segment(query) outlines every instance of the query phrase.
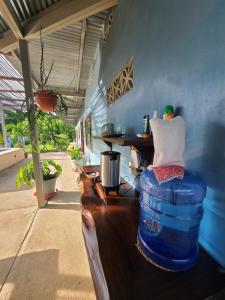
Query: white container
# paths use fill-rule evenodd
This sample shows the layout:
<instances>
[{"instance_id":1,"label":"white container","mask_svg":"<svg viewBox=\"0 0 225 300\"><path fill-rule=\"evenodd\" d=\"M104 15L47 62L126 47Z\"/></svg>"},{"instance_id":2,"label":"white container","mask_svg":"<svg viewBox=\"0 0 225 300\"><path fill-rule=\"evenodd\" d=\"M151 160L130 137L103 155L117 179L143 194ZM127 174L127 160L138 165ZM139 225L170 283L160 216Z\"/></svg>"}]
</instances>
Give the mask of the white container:
<instances>
[{"instance_id":1,"label":"white container","mask_svg":"<svg viewBox=\"0 0 225 300\"><path fill-rule=\"evenodd\" d=\"M45 180L43 181L44 193L46 194L50 194L55 192L56 180L58 178L54 178L49 180Z\"/></svg>"},{"instance_id":2,"label":"white container","mask_svg":"<svg viewBox=\"0 0 225 300\"><path fill-rule=\"evenodd\" d=\"M84 158L82 158L78 160L71 160L73 168L74 167L75 168L79 168L83 167L85 162Z\"/></svg>"}]
</instances>

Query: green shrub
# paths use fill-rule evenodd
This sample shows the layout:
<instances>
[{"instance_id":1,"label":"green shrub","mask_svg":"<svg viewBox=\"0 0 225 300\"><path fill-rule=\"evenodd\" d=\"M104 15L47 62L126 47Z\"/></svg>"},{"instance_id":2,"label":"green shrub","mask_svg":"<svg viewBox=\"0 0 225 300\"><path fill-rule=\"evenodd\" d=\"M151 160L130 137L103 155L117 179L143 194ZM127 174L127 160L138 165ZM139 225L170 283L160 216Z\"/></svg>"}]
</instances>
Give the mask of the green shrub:
<instances>
[{"instance_id":1,"label":"green shrub","mask_svg":"<svg viewBox=\"0 0 225 300\"><path fill-rule=\"evenodd\" d=\"M4 144L3 137L1 133L0 135L0 146L3 146Z\"/></svg>"},{"instance_id":2,"label":"green shrub","mask_svg":"<svg viewBox=\"0 0 225 300\"><path fill-rule=\"evenodd\" d=\"M18 143L14 143L13 147L16 148L22 148L23 146L21 143L17 142Z\"/></svg>"},{"instance_id":3,"label":"green shrub","mask_svg":"<svg viewBox=\"0 0 225 300\"><path fill-rule=\"evenodd\" d=\"M31 161L19 169L16 180L16 188L20 188L22 183L26 185L27 185L31 186L34 179L34 168L33 161ZM61 175L62 171L62 168L56 161L52 160L45 160L42 162L42 166L43 180L49 180L55 178L56 178Z\"/></svg>"},{"instance_id":4,"label":"green shrub","mask_svg":"<svg viewBox=\"0 0 225 300\"><path fill-rule=\"evenodd\" d=\"M72 160L80 160L83 156L82 152L80 148L75 146L75 147L72 148L68 150L68 154L70 155Z\"/></svg>"},{"instance_id":5,"label":"green shrub","mask_svg":"<svg viewBox=\"0 0 225 300\"><path fill-rule=\"evenodd\" d=\"M52 152L63 151L63 149L59 149L55 147L55 146L50 143L46 144L41 144L39 145L39 149L40 153ZM32 153L32 148L30 143L28 146L27 144L24 148L25 152L30 153ZM66 150L65 148L64 150Z\"/></svg>"}]
</instances>

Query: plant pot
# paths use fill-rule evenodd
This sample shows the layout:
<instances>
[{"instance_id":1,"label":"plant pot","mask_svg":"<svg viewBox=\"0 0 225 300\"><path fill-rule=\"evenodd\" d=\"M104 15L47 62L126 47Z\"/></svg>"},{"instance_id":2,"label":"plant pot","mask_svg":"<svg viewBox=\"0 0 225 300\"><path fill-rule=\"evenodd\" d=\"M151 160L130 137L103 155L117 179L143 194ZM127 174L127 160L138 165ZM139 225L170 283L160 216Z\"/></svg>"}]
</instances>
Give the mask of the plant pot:
<instances>
[{"instance_id":1,"label":"plant pot","mask_svg":"<svg viewBox=\"0 0 225 300\"><path fill-rule=\"evenodd\" d=\"M74 167L75 168L79 168L83 167L84 163L84 158L82 158L78 160L71 160L73 168Z\"/></svg>"},{"instance_id":2,"label":"plant pot","mask_svg":"<svg viewBox=\"0 0 225 300\"><path fill-rule=\"evenodd\" d=\"M58 178L52 178L54 179L46 180L43 181L44 193L46 195L54 193L57 190L55 189L56 183L56 179Z\"/></svg>"},{"instance_id":3,"label":"plant pot","mask_svg":"<svg viewBox=\"0 0 225 300\"><path fill-rule=\"evenodd\" d=\"M39 109L43 112L53 112L55 109L57 105L57 96L55 95L50 91L40 91L33 94L36 101L36 103Z\"/></svg>"}]
</instances>

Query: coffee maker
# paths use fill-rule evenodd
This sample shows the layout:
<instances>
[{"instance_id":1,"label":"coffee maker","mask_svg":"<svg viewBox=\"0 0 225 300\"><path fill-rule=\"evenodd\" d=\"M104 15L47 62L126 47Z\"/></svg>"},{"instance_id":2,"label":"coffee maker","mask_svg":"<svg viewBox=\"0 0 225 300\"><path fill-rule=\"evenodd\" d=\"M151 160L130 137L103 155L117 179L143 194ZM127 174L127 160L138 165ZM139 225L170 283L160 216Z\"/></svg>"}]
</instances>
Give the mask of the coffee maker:
<instances>
[{"instance_id":1,"label":"coffee maker","mask_svg":"<svg viewBox=\"0 0 225 300\"><path fill-rule=\"evenodd\" d=\"M119 192L120 180L120 153L115 151L106 151L101 153L101 175L102 185L105 191L106 195L108 195L110 191L115 191Z\"/></svg>"}]
</instances>

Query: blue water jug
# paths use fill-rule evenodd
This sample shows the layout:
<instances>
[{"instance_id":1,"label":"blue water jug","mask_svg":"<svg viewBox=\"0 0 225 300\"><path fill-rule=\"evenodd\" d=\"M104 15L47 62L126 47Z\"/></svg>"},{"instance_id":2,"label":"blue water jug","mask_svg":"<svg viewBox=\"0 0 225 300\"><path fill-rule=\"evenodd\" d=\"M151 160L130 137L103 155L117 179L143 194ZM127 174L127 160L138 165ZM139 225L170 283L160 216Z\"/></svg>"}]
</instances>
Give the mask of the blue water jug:
<instances>
[{"instance_id":1,"label":"blue water jug","mask_svg":"<svg viewBox=\"0 0 225 300\"><path fill-rule=\"evenodd\" d=\"M153 172L147 169L141 174L140 189L140 219L138 231L138 248L145 257L154 264L166 270L177 271L185 270L191 268L195 263L198 256L198 243L199 227L203 212L202 203L206 193L206 185L201 178L186 171L183 179L174 179L166 183L159 184L155 177Z\"/></svg>"}]
</instances>

